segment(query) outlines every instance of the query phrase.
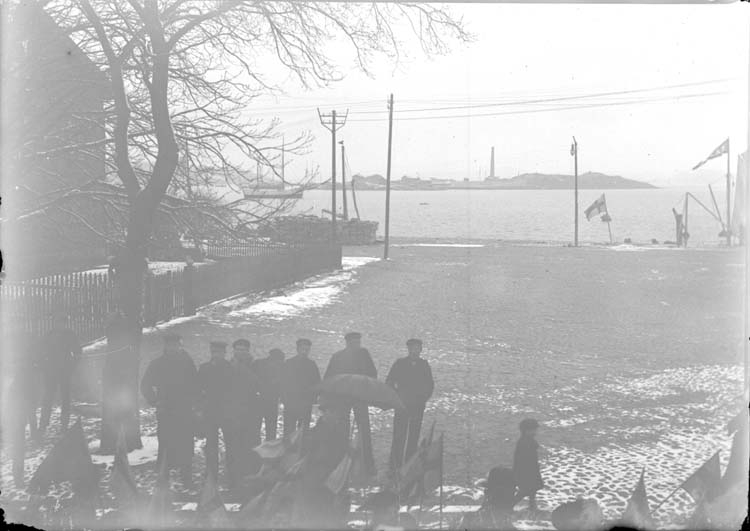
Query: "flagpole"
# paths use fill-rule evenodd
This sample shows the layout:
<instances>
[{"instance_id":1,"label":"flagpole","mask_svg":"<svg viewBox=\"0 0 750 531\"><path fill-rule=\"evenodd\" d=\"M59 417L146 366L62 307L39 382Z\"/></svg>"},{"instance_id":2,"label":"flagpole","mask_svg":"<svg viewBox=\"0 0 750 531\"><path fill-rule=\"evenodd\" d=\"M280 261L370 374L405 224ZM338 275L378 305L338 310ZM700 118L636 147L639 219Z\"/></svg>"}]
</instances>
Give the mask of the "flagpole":
<instances>
[{"instance_id":1,"label":"flagpole","mask_svg":"<svg viewBox=\"0 0 750 531\"><path fill-rule=\"evenodd\" d=\"M613 244L613 239L611 230L611 226L609 221L607 221L608 229L609 234L610 244Z\"/></svg>"},{"instance_id":2,"label":"flagpole","mask_svg":"<svg viewBox=\"0 0 750 531\"><path fill-rule=\"evenodd\" d=\"M684 481L679 485L666 497L653 509L652 513L654 513L669 499L679 490L681 489L684 483Z\"/></svg>"},{"instance_id":3,"label":"flagpole","mask_svg":"<svg viewBox=\"0 0 750 531\"><path fill-rule=\"evenodd\" d=\"M727 243L728 247L732 247L731 234L730 202L731 200L731 179L730 164L731 164L729 139L727 139L727 175L726 173L727 184L726 199L727 203L726 216L727 216L726 231Z\"/></svg>"},{"instance_id":4,"label":"flagpole","mask_svg":"<svg viewBox=\"0 0 750 531\"><path fill-rule=\"evenodd\" d=\"M574 210L574 244L577 248L578 244L578 176L578 170L577 147L577 142L574 136L573 139L574 163L574 204L575 202Z\"/></svg>"}]
</instances>

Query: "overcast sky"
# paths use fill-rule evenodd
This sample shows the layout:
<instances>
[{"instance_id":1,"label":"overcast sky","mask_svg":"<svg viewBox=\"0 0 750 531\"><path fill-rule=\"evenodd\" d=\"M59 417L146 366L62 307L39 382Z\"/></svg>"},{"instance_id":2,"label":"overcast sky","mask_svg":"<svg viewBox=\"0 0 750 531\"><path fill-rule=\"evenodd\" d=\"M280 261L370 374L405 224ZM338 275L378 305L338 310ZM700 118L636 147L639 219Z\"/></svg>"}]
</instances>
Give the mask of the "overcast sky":
<instances>
[{"instance_id":1,"label":"overcast sky","mask_svg":"<svg viewBox=\"0 0 750 531\"><path fill-rule=\"evenodd\" d=\"M746 5L737 4L716 6L454 5L450 7L476 36L476 42L464 45L456 43L449 55L426 59L419 50L407 50L410 57L394 72L394 66L380 60L373 79L342 66L347 78L325 89L305 91L293 85L286 86L289 96L277 99L284 130L291 136L306 128L317 135L310 154L288 165L287 174L292 178L308 165L319 165L322 176L330 176L330 134L320 124L315 109L349 111L349 121L339 134L345 140L351 172L385 174L387 137L386 95L395 93L395 113L392 175L480 179L488 175L490 147L496 147L496 174L501 178L527 172L572 173L571 135L579 141L579 171L597 171L644 180L660 185L707 184L720 179L727 169L725 159L716 159L694 173L689 170L729 135L734 156L747 146L747 85L750 20ZM558 99L624 91L636 92L578 99ZM464 108L413 112L404 110L454 106ZM556 100L520 105L510 103L541 99ZM267 115L269 101L257 102ZM442 118L410 120L402 119L429 116Z\"/></svg>"}]
</instances>

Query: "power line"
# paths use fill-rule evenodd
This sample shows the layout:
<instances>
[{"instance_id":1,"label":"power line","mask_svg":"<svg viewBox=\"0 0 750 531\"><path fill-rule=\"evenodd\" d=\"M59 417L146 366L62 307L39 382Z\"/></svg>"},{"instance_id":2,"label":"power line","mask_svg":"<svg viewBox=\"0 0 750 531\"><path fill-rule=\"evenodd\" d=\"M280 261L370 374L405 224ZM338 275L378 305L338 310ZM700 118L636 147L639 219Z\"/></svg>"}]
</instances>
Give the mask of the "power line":
<instances>
[{"instance_id":1,"label":"power line","mask_svg":"<svg viewBox=\"0 0 750 531\"><path fill-rule=\"evenodd\" d=\"M586 104L563 106L551 108L531 109L490 113L434 116L425 116L394 118L394 120L402 121L421 120L444 119L473 118L494 116L539 113L602 107L608 107L665 101L721 95L727 94L726 90L720 92L713 92L664 97L614 102L606 102ZM352 118L351 121L360 122L382 122L387 120L387 118L364 118L362 119Z\"/></svg>"},{"instance_id":2,"label":"power line","mask_svg":"<svg viewBox=\"0 0 750 531\"><path fill-rule=\"evenodd\" d=\"M424 112L448 110L455 110L486 107L519 105L544 103L601 97L632 94L648 92L713 84L725 81L726 80L712 80L706 81L656 87L616 91L602 92L578 95L552 97L515 101L510 101L487 103L468 104L464 105L439 107L430 107L411 109L401 109L395 112L405 113L408 112ZM385 112L384 111L358 111L358 114L373 114Z\"/></svg>"}]
</instances>

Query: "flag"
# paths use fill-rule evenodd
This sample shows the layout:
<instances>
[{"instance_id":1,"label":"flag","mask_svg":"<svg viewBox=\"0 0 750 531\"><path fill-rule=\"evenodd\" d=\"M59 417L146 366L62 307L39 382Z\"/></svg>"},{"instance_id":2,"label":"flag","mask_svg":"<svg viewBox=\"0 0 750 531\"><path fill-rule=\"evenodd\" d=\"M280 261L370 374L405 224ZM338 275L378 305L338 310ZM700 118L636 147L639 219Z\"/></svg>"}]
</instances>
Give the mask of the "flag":
<instances>
[{"instance_id":1,"label":"flag","mask_svg":"<svg viewBox=\"0 0 750 531\"><path fill-rule=\"evenodd\" d=\"M124 429L121 428L118 434L113 466L110 478L110 488L121 507L129 506L134 504L138 498L138 491L137 486L132 476L127 454Z\"/></svg>"},{"instance_id":2,"label":"flag","mask_svg":"<svg viewBox=\"0 0 750 531\"><path fill-rule=\"evenodd\" d=\"M629 500L621 520L624 525L637 529L655 529L656 526L650 512L644 481L645 467L641 473L640 478Z\"/></svg>"},{"instance_id":3,"label":"flag","mask_svg":"<svg viewBox=\"0 0 750 531\"><path fill-rule=\"evenodd\" d=\"M571 156L575 156L576 154L577 148L575 143L572 143L571 145L570 152Z\"/></svg>"},{"instance_id":4,"label":"flag","mask_svg":"<svg viewBox=\"0 0 750 531\"><path fill-rule=\"evenodd\" d=\"M705 498L712 498L717 495L721 480L721 473L719 457L718 451L709 459L688 478L681 486L696 502L700 502Z\"/></svg>"},{"instance_id":5,"label":"flag","mask_svg":"<svg viewBox=\"0 0 750 531\"><path fill-rule=\"evenodd\" d=\"M98 490L99 472L91 459L80 419L56 443L34 473L29 485L30 491L34 493L46 493L52 483L70 481L77 492L92 494Z\"/></svg>"},{"instance_id":6,"label":"flag","mask_svg":"<svg viewBox=\"0 0 750 531\"><path fill-rule=\"evenodd\" d=\"M707 158L695 165L692 169L696 170L710 160L720 156L729 152L729 137L723 143L713 150Z\"/></svg>"},{"instance_id":7,"label":"flag","mask_svg":"<svg viewBox=\"0 0 750 531\"><path fill-rule=\"evenodd\" d=\"M353 461L349 451L347 452L337 466L328 477L325 484L328 489L335 494L339 494L346 486Z\"/></svg>"},{"instance_id":8,"label":"flag","mask_svg":"<svg viewBox=\"0 0 750 531\"><path fill-rule=\"evenodd\" d=\"M607 208L606 203L605 194L603 194L597 199L586 209L584 213L587 219L588 220L597 215L601 213L607 213Z\"/></svg>"}]
</instances>

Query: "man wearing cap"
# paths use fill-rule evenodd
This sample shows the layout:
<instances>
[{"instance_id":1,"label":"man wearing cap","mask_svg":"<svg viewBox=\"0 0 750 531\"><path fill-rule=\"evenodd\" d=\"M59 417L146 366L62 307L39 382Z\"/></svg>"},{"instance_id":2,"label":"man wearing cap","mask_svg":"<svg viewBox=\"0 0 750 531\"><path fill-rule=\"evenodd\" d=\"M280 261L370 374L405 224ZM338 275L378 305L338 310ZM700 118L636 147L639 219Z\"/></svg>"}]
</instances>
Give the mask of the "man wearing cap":
<instances>
[{"instance_id":1,"label":"man wearing cap","mask_svg":"<svg viewBox=\"0 0 750 531\"><path fill-rule=\"evenodd\" d=\"M200 408L206 440L206 445L205 449L207 470L212 473L218 479L219 461L219 431L221 430L225 445L226 453L226 464L225 469L229 477L234 456L234 451L232 438L228 436L228 426L230 422L229 414L230 410L231 387L234 369L226 359L226 353L227 343L220 341L210 341L210 359L198 368L198 385L200 396Z\"/></svg>"},{"instance_id":2,"label":"man wearing cap","mask_svg":"<svg viewBox=\"0 0 750 531\"><path fill-rule=\"evenodd\" d=\"M268 357L253 361L252 367L260 383L260 423L265 425L265 441L276 439L278 419L278 412L281 389L281 384L285 355L283 351L277 348L273 348L269 352Z\"/></svg>"},{"instance_id":3,"label":"man wearing cap","mask_svg":"<svg viewBox=\"0 0 750 531\"><path fill-rule=\"evenodd\" d=\"M325 373L324 379L343 374L357 374L377 378L377 371L369 351L361 346L361 334L357 332L350 332L345 335L346 347L332 356ZM365 467L369 474L375 472L374 460L372 448L368 405L356 404L352 406L362 444Z\"/></svg>"},{"instance_id":4,"label":"man wearing cap","mask_svg":"<svg viewBox=\"0 0 750 531\"><path fill-rule=\"evenodd\" d=\"M194 427L195 421L194 408L197 397L197 372L194 362L187 352L181 348L181 337L175 334L170 334L164 337L164 350L162 355L150 362L141 381L141 392L149 405L156 408L158 448L157 470L164 459L168 469L176 468L180 469L183 485L188 486L192 485L192 472L191 465L194 447Z\"/></svg>"},{"instance_id":5,"label":"man wearing cap","mask_svg":"<svg viewBox=\"0 0 750 531\"><path fill-rule=\"evenodd\" d=\"M406 410L396 410L394 414L394 427L390 461L390 470L396 470L413 455L417 448L425 406L434 391L434 381L429 363L424 359L420 357L422 350L422 341L418 339L409 339L406 343L408 351L408 356L397 359L393 364L386 379L386 383L395 389L404 405Z\"/></svg>"},{"instance_id":6,"label":"man wearing cap","mask_svg":"<svg viewBox=\"0 0 750 531\"><path fill-rule=\"evenodd\" d=\"M230 476L231 482L247 474L256 473L260 465L260 461L253 449L260 444L260 389L261 385L253 369L253 357L251 353L250 342L246 339L238 339L232 343L233 357L231 361L232 373L228 403L228 416L230 420L227 426L227 439L231 439L229 446L233 448L231 469L234 475Z\"/></svg>"},{"instance_id":7,"label":"man wearing cap","mask_svg":"<svg viewBox=\"0 0 750 531\"><path fill-rule=\"evenodd\" d=\"M309 339L301 338L296 341L297 354L284 362L284 370L282 384L282 398L284 406L284 437L288 438L298 427L306 430L310 427L312 406L316 397L315 387L319 384L321 380L319 368L315 362L309 358L312 343Z\"/></svg>"},{"instance_id":8,"label":"man wearing cap","mask_svg":"<svg viewBox=\"0 0 750 531\"><path fill-rule=\"evenodd\" d=\"M61 406L60 419L63 431L67 430L69 421L71 398L71 386L74 369L82 353L80 342L75 332L67 326L67 315L62 311L57 311L53 316L52 328L43 338L41 344L41 367L43 375L44 388L39 429L41 433L45 431L49 423L53 401L59 390Z\"/></svg>"}]
</instances>

